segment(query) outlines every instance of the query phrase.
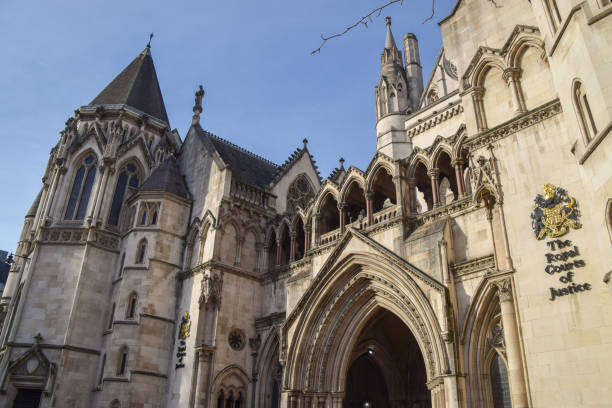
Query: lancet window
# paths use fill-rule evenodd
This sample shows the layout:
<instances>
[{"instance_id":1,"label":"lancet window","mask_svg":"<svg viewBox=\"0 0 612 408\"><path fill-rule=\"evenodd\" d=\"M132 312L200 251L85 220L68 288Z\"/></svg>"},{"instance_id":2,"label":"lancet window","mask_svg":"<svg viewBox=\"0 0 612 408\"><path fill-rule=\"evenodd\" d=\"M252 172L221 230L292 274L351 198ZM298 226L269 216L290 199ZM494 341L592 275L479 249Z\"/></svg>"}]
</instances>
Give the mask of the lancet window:
<instances>
[{"instance_id":1,"label":"lancet window","mask_svg":"<svg viewBox=\"0 0 612 408\"><path fill-rule=\"evenodd\" d=\"M129 188L137 188L139 185L139 178L137 174L137 169L134 164L130 163L125 168L118 176L108 220L108 225L117 225L118 223L122 205L125 197L126 190Z\"/></svg>"},{"instance_id":2,"label":"lancet window","mask_svg":"<svg viewBox=\"0 0 612 408\"><path fill-rule=\"evenodd\" d=\"M83 220L86 212L89 199L96 173L96 161L93 155L88 155L82 162L75 175L64 217L65 220Z\"/></svg>"}]
</instances>

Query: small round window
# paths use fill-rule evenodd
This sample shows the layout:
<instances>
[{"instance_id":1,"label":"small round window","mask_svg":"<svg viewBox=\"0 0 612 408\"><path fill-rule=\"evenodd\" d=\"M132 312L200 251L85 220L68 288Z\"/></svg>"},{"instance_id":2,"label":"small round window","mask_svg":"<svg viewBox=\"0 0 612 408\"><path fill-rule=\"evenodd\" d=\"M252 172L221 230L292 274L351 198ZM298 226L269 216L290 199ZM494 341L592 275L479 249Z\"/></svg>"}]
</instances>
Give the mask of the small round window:
<instances>
[{"instance_id":1,"label":"small round window","mask_svg":"<svg viewBox=\"0 0 612 408\"><path fill-rule=\"evenodd\" d=\"M241 330L237 329L232 329L229 334L228 339L229 344L232 349L237 350L241 350L244 348L245 342L245 338L244 334Z\"/></svg>"}]
</instances>

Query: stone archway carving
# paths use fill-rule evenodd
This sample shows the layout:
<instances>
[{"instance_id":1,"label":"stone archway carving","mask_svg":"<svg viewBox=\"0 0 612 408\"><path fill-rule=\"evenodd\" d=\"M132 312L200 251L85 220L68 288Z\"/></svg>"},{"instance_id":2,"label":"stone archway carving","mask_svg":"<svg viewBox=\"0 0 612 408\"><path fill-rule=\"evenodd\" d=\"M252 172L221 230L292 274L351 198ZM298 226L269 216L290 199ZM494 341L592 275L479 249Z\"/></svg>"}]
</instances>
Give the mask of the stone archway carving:
<instances>
[{"instance_id":1,"label":"stone archway carving","mask_svg":"<svg viewBox=\"0 0 612 408\"><path fill-rule=\"evenodd\" d=\"M342 250L353 237L373 245L372 241L351 229L323 267L282 328L281 359L285 366L283 386L290 396L289 408L293 399L309 394L342 395L350 360L350 351L355 347L360 331L373 314L382 309L395 314L412 331L424 360L427 379L430 389L443 386L441 376L451 372L447 352L442 336L442 328L445 324L446 290L444 286L379 245L374 253L350 251L342 258Z\"/></svg>"}]
</instances>

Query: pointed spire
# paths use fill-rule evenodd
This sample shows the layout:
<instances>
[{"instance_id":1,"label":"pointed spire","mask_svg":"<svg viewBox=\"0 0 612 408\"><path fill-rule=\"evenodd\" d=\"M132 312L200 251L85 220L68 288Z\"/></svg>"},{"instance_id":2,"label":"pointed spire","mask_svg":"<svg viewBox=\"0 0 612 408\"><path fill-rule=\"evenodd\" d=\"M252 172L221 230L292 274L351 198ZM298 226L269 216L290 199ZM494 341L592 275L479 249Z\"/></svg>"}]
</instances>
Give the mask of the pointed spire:
<instances>
[{"instance_id":1,"label":"pointed spire","mask_svg":"<svg viewBox=\"0 0 612 408\"><path fill-rule=\"evenodd\" d=\"M140 54L107 85L104 89L89 105L127 105L141 111L146 114L163 121L169 123L167 114L151 54L150 41Z\"/></svg>"},{"instance_id":2,"label":"pointed spire","mask_svg":"<svg viewBox=\"0 0 612 408\"><path fill-rule=\"evenodd\" d=\"M385 44L385 49L388 49L397 48L391 29L391 17L386 16L385 19L387 28Z\"/></svg>"}]
</instances>

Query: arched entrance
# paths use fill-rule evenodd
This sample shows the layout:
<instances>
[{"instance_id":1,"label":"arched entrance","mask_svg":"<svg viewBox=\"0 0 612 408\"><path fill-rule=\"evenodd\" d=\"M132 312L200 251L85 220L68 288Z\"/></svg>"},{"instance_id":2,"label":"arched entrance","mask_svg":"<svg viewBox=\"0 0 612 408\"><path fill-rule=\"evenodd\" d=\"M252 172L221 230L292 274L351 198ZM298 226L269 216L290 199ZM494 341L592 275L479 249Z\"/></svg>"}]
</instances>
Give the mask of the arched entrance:
<instances>
[{"instance_id":1,"label":"arched entrance","mask_svg":"<svg viewBox=\"0 0 612 408\"><path fill-rule=\"evenodd\" d=\"M359 396L355 394L355 380L375 362L385 383L374 389L377 394L384 394L386 389L388 407L419 407L448 408L457 406L456 380L442 333L448 330L446 288L441 284L384 248L378 246L355 230L349 229L293 309L281 329L280 360L284 367L282 399L282 407L294 408L315 406L319 408L342 408L345 404L359 402ZM374 352L378 359L360 358L367 351L369 343L375 345Z\"/></svg>"},{"instance_id":2,"label":"arched entrance","mask_svg":"<svg viewBox=\"0 0 612 408\"><path fill-rule=\"evenodd\" d=\"M351 353L351 362L347 375L345 389L344 408L362 408L368 406L374 408L419 408L431 406L430 394L426 386L427 377L423 358L416 340L410 330L399 318L389 311L381 309L372 316L360 333L356 344Z\"/></svg>"}]
</instances>

